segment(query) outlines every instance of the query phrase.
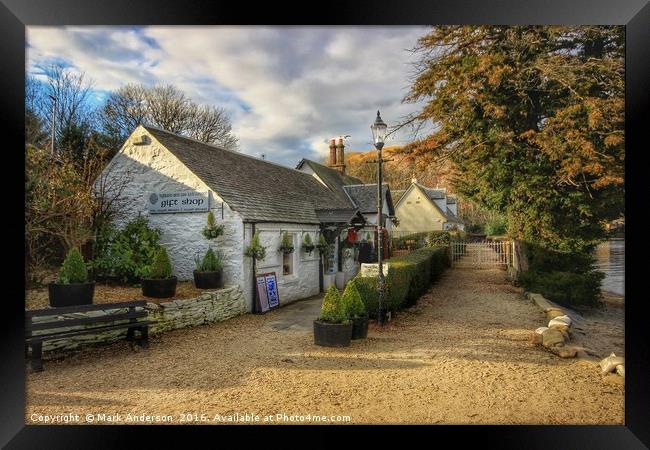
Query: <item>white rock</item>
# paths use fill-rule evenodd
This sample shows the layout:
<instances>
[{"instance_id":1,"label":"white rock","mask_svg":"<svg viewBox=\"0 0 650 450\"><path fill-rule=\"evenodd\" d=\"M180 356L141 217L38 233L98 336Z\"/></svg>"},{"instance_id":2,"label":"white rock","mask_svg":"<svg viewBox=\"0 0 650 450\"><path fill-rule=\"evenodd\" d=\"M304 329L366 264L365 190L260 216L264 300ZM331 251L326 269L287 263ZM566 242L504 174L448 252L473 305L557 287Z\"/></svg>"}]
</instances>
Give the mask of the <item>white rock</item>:
<instances>
[{"instance_id":1,"label":"white rock","mask_svg":"<svg viewBox=\"0 0 650 450\"><path fill-rule=\"evenodd\" d=\"M535 330L535 333L540 334L541 334L549 328L547 327L540 327Z\"/></svg>"},{"instance_id":2,"label":"white rock","mask_svg":"<svg viewBox=\"0 0 650 450\"><path fill-rule=\"evenodd\" d=\"M624 365L622 364L620 364L616 366L616 373L624 378L625 378L625 372Z\"/></svg>"},{"instance_id":3,"label":"white rock","mask_svg":"<svg viewBox=\"0 0 650 450\"><path fill-rule=\"evenodd\" d=\"M571 325L572 323L571 319L566 315L562 316L559 316L554 318L550 320L548 326L551 327L554 325L566 325L567 327Z\"/></svg>"},{"instance_id":4,"label":"white rock","mask_svg":"<svg viewBox=\"0 0 650 450\"><path fill-rule=\"evenodd\" d=\"M618 365L624 365L624 357L617 357L613 352L609 356L601 360L599 364L602 370L602 373L605 374L614 371Z\"/></svg>"}]
</instances>

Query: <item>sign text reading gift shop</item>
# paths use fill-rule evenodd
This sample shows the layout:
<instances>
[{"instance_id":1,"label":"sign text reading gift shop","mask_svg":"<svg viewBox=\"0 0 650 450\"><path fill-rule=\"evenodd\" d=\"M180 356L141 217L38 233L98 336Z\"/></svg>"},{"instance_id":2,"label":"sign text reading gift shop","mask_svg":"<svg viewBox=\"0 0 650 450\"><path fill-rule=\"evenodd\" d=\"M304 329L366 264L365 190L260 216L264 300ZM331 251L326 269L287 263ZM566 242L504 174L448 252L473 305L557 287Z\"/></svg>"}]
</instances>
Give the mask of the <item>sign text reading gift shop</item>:
<instances>
[{"instance_id":1,"label":"sign text reading gift shop","mask_svg":"<svg viewBox=\"0 0 650 450\"><path fill-rule=\"evenodd\" d=\"M158 192L150 193L147 199L148 211L153 214L164 213L191 212L207 212L209 208L209 199L207 193L191 191L185 191L181 192Z\"/></svg>"}]
</instances>

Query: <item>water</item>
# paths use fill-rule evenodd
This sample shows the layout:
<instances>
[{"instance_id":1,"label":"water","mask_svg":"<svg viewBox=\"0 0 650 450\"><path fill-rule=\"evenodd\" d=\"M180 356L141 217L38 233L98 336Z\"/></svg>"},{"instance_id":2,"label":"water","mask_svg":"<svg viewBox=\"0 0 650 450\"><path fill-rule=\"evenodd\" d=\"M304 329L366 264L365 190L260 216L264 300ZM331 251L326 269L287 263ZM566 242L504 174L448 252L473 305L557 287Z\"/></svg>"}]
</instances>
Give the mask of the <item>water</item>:
<instances>
[{"instance_id":1,"label":"water","mask_svg":"<svg viewBox=\"0 0 650 450\"><path fill-rule=\"evenodd\" d=\"M624 238L614 238L600 244L596 249L596 269L606 274L602 282L602 290L620 295L624 295L624 287L625 265L624 254L625 242Z\"/></svg>"}]
</instances>

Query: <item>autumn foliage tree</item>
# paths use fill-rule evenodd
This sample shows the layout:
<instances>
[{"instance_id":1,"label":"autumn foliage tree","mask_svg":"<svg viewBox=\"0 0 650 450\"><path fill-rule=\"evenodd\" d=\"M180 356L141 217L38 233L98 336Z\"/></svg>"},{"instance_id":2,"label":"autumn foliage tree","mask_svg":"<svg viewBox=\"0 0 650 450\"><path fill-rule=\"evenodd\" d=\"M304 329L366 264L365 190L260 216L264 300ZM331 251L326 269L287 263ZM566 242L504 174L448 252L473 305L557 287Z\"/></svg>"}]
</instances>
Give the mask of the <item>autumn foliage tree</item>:
<instances>
[{"instance_id":1,"label":"autumn foliage tree","mask_svg":"<svg viewBox=\"0 0 650 450\"><path fill-rule=\"evenodd\" d=\"M588 252L604 234L602 223L618 217L624 212L624 28L616 26L440 26L421 38L415 50L420 56L412 86L405 102L424 102L421 109L401 125L433 123L435 132L409 146L410 151L436 155L438 159L451 161L455 169L453 183L460 194L483 206L506 216L513 237L562 251L577 253Z\"/></svg>"}]
</instances>

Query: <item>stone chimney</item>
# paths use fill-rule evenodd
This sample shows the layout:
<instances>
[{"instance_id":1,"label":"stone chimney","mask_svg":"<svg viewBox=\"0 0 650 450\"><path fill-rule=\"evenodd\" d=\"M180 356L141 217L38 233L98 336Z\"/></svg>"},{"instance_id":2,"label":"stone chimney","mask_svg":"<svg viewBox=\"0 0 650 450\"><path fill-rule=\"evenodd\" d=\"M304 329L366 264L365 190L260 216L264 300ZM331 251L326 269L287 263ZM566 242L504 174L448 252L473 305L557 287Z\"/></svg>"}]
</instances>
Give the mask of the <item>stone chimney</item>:
<instances>
[{"instance_id":1,"label":"stone chimney","mask_svg":"<svg viewBox=\"0 0 650 450\"><path fill-rule=\"evenodd\" d=\"M415 184L417 183L417 179L414 173L412 176L411 183Z\"/></svg>"},{"instance_id":2,"label":"stone chimney","mask_svg":"<svg viewBox=\"0 0 650 450\"><path fill-rule=\"evenodd\" d=\"M336 141L337 141L336 146L336 159L337 163L335 167L338 170L345 175L345 169L346 165L345 165L344 142L344 137L338 137Z\"/></svg>"},{"instance_id":3,"label":"stone chimney","mask_svg":"<svg viewBox=\"0 0 650 450\"><path fill-rule=\"evenodd\" d=\"M333 137L330 141L329 150L330 148L330 157L328 166L333 168L336 167L337 162L336 151L336 141Z\"/></svg>"}]
</instances>

